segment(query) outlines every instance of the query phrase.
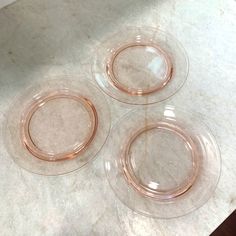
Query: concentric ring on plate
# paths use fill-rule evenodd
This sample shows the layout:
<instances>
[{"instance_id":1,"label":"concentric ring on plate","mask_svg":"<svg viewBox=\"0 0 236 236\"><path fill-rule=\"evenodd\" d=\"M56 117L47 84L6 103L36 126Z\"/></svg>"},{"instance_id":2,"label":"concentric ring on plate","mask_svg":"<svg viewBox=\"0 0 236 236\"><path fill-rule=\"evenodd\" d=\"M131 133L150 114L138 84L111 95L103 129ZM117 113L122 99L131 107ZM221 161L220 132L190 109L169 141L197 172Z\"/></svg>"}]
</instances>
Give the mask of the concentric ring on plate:
<instances>
[{"instance_id":1,"label":"concentric ring on plate","mask_svg":"<svg viewBox=\"0 0 236 236\"><path fill-rule=\"evenodd\" d=\"M112 55L110 59L107 63L107 73L113 84L120 90L131 95L139 95L141 96L153 93L158 91L164 88L171 79L172 77L172 63L167 53L161 49L161 48L154 44L150 44L138 43L136 42L131 44L125 45L117 49ZM163 77L162 81L159 84L151 86L147 88L133 88L128 87L120 82L116 72L115 69L115 64L119 57L122 52L123 54L125 50L127 50L137 48L143 48L143 47L147 49L148 48L159 52L161 57L163 57L166 68Z\"/></svg>"},{"instance_id":2,"label":"concentric ring on plate","mask_svg":"<svg viewBox=\"0 0 236 236\"><path fill-rule=\"evenodd\" d=\"M126 178L129 183L133 187L139 192L145 196L153 198L159 200L167 200L173 198L179 197L190 189L193 185L197 177L199 169L200 162L200 158L197 151L197 147L192 139L182 128L167 122L158 122L152 125L148 125L138 130L129 140L125 149L125 153L121 156L121 160L124 174ZM191 175L178 186L175 188L162 191L155 189L150 188L150 186L143 184L136 178L134 168L131 161L130 154L132 145L139 136L146 132L148 132L155 129L160 130L167 130L172 132L177 135L181 138L191 151L192 165Z\"/></svg>"},{"instance_id":3,"label":"concentric ring on plate","mask_svg":"<svg viewBox=\"0 0 236 236\"><path fill-rule=\"evenodd\" d=\"M79 78L74 77L66 79L60 77L59 79L48 80L37 84L27 89L22 96L17 99L10 109L6 121L5 129L6 143L8 150L15 162L25 169L38 174L49 175L55 175L64 174L80 168L94 158L103 145L108 135L110 127L110 115L108 105L103 95L95 86L79 77Z\"/></svg>"},{"instance_id":4,"label":"concentric ring on plate","mask_svg":"<svg viewBox=\"0 0 236 236\"><path fill-rule=\"evenodd\" d=\"M118 32L99 44L96 53L92 69L94 77L101 89L110 96L124 103L137 104L149 104L161 101L171 96L181 88L187 78L188 70L188 60L185 51L177 40L172 36L158 29L148 27L144 28L128 27Z\"/></svg>"},{"instance_id":5,"label":"concentric ring on plate","mask_svg":"<svg viewBox=\"0 0 236 236\"><path fill-rule=\"evenodd\" d=\"M48 161L58 161L75 158L80 153L85 150L92 141L95 135L96 135L98 119L96 109L90 100L79 95L72 94L68 94L61 91L59 92L54 92L44 97L32 104L28 109L28 111L22 119L22 139L25 146L31 153L31 154L40 159ZM90 132L82 143L78 145L68 152L66 153L53 154L45 152L38 147L33 141L31 137L30 130L30 123L34 114L38 109L43 107L48 102L55 99L60 99L63 98L72 99L80 103L85 107L88 112L90 116L91 124Z\"/></svg>"},{"instance_id":6,"label":"concentric ring on plate","mask_svg":"<svg viewBox=\"0 0 236 236\"><path fill-rule=\"evenodd\" d=\"M118 122L113 128L108 138L107 151L112 149L112 153L104 150L105 162L105 168L108 180L112 188L119 199L130 208L137 212L151 217L164 218L170 218L184 215L196 209L204 204L214 192L220 176L221 164L219 149L214 139L209 130L205 125L200 123L195 114L183 112L172 106L161 106L156 107L152 106L132 111L123 117Z\"/></svg>"}]
</instances>

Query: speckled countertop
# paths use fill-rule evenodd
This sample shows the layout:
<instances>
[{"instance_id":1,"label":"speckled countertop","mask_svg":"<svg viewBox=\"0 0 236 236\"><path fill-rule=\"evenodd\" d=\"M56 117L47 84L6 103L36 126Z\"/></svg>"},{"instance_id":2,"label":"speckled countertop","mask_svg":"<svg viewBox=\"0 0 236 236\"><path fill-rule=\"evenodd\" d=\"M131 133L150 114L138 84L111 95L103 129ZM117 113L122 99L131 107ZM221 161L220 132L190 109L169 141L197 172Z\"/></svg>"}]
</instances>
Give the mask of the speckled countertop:
<instances>
[{"instance_id":1,"label":"speckled countertop","mask_svg":"<svg viewBox=\"0 0 236 236\"><path fill-rule=\"evenodd\" d=\"M171 0L164 1L150 0L59 0L55 1L43 0L19 0L15 3L0 10L0 122L1 130L6 111L14 96L22 92L26 86L51 75L75 74L85 73L91 79L89 63L92 59L94 47L101 39L121 26L126 25L146 25L159 27L166 31L170 32L181 41L188 53L190 64L190 72L187 82L180 92L166 102L186 109L197 111L212 130L220 147L222 156L222 172L219 184L212 198L200 209L186 216L170 220L160 220L143 217L131 211L119 201L111 190L106 180L101 155L90 165L80 171L61 177L43 177L29 173L19 168L12 160L6 151L3 140L4 136L0 141L0 221L1 235L127 235L131 236L176 235L209 235L236 207L236 81L235 59L236 55L236 0L201 0L197 1ZM122 104L110 99L113 119L113 123L130 108L126 105Z\"/></svg>"}]
</instances>

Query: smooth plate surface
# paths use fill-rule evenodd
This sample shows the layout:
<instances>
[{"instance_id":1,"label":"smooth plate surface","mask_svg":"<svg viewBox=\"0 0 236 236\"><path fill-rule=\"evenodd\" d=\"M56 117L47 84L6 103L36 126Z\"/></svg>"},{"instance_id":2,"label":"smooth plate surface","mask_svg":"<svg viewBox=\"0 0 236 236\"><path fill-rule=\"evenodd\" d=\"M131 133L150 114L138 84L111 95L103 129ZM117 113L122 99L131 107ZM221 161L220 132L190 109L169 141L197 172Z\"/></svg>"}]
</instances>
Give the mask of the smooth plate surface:
<instances>
[{"instance_id":1,"label":"smooth plate surface","mask_svg":"<svg viewBox=\"0 0 236 236\"><path fill-rule=\"evenodd\" d=\"M79 169L89 162L94 159L103 146L109 133L110 127L110 111L106 99L99 89L81 77L72 76L68 77L53 79L50 78L26 89L21 96L17 97L11 106L6 117L3 138L9 153L13 160L23 168L34 173L45 175L56 175L65 174L73 171Z\"/></svg>"},{"instance_id":2,"label":"smooth plate surface","mask_svg":"<svg viewBox=\"0 0 236 236\"><path fill-rule=\"evenodd\" d=\"M172 218L181 216L189 213L201 207L213 194L220 177L221 167L221 162L219 149L216 142L209 129L203 124L199 120L197 116L194 112L182 112L179 108L168 105L164 106L160 105L146 107L139 109L133 110L119 120L110 133L107 143L107 148L103 150L105 171L111 187L119 199L126 205L133 210L146 216L161 218ZM112 154L108 151L112 149Z\"/></svg>"},{"instance_id":3,"label":"smooth plate surface","mask_svg":"<svg viewBox=\"0 0 236 236\"><path fill-rule=\"evenodd\" d=\"M180 90L187 78L188 74L188 59L187 54L179 41L174 36L156 28L150 27L127 27L119 30L114 34L108 37L97 46L96 49L92 66L92 72L95 80L105 93L121 102L132 104L151 104L162 101L172 96Z\"/></svg>"},{"instance_id":4,"label":"smooth plate surface","mask_svg":"<svg viewBox=\"0 0 236 236\"><path fill-rule=\"evenodd\" d=\"M222 175L218 186L214 195L203 207L191 214L183 217L171 220L157 220L144 217L134 213L117 200L105 178L105 173L103 168L102 155L98 157L90 167L69 175L58 178L42 178L22 170L11 160L4 147L3 140L0 140L0 196L1 200L0 205L1 213L0 217L1 235L106 235L151 236L155 235L178 236L192 235L197 236L208 236L236 207L236 164L235 160L236 152L236 89L235 84L236 72L235 68L236 2L232 0L192 0L186 1L168 0L164 1L148 0L91 0L87 1L81 0L56 1L44 0L39 1L29 0L19 0L12 5L0 11L0 121L1 129L8 107L13 101L13 96L22 93L28 85L49 75L76 74L81 74L81 64L90 64L94 47L105 37L109 34L116 31L117 27L129 25L159 27L163 30L169 32L181 41L188 54L190 65L190 71L188 79L184 87L168 102L182 108L186 111L190 108L200 114L202 120L212 131L220 147L222 159ZM112 119L115 123L128 109L125 105L111 100ZM90 66L84 66L86 70L90 71Z\"/></svg>"}]
</instances>

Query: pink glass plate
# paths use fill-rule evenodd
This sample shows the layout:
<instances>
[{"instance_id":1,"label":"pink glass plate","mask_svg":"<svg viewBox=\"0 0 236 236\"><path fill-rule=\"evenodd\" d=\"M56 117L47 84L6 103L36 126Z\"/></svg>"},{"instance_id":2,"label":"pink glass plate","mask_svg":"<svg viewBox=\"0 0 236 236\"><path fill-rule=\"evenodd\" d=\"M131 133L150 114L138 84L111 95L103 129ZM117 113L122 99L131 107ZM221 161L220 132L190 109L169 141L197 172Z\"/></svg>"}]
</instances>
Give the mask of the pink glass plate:
<instances>
[{"instance_id":1,"label":"pink glass plate","mask_svg":"<svg viewBox=\"0 0 236 236\"><path fill-rule=\"evenodd\" d=\"M218 182L220 174L221 164L219 149L213 137L207 127L199 122L195 114L182 112L171 106L152 106L135 110L129 113L125 116L113 127L108 140L107 150L112 150L112 152L105 151L105 170L110 184L119 199L130 208L142 214L153 217L164 218L168 218L177 217L188 213L203 205L213 193Z\"/></svg>"},{"instance_id":2,"label":"pink glass plate","mask_svg":"<svg viewBox=\"0 0 236 236\"><path fill-rule=\"evenodd\" d=\"M23 95L19 97L10 109L7 117L5 129L6 143L8 150L15 162L27 170L36 173L46 175L55 175L64 174L80 168L93 159L104 143L109 132L110 122L110 117L108 105L104 97L100 91L90 83L79 78L76 80L56 79L43 82L27 89Z\"/></svg>"},{"instance_id":3,"label":"pink glass plate","mask_svg":"<svg viewBox=\"0 0 236 236\"><path fill-rule=\"evenodd\" d=\"M187 78L188 70L188 60L185 51L177 40L172 36L158 29L148 27L144 28L127 27L108 38L99 45L96 52L96 57L93 64L92 69L95 80L105 93L121 102L133 104L149 104L161 101L171 96L181 88Z\"/></svg>"}]
</instances>

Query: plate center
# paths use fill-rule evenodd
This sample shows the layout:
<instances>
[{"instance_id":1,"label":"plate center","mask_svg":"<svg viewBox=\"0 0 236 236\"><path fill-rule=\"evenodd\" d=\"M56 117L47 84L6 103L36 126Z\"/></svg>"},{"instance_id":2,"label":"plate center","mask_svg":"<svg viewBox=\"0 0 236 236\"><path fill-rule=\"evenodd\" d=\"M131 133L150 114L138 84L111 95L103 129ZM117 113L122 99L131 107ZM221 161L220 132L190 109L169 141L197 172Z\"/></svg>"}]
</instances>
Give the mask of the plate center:
<instances>
[{"instance_id":1,"label":"plate center","mask_svg":"<svg viewBox=\"0 0 236 236\"><path fill-rule=\"evenodd\" d=\"M38 147L42 151L52 154L58 154L67 152L74 149L84 142L84 141L89 134L92 126L91 118L87 110L83 104L73 99L67 98L59 98L48 101L36 110L32 116L30 121L29 128L29 133L34 145Z\"/></svg>"},{"instance_id":2,"label":"plate center","mask_svg":"<svg viewBox=\"0 0 236 236\"><path fill-rule=\"evenodd\" d=\"M119 52L116 56L113 63L113 71L114 75L121 85L132 90L148 90L157 87L161 87L166 80L166 77L168 73L169 66L168 66L165 54L157 48L153 46L139 45L136 45L127 47Z\"/></svg>"},{"instance_id":3,"label":"plate center","mask_svg":"<svg viewBox=\"0 0 236 236\"><path fill-rule=\"evenodd\" d=\"M148 130L138 135L131 145L129 154L131 159L131 164L135 175L140 184L151 190L155 191L164 192L179 188L192 174L192 154L190 148L184 140L178 135L171 131L163 129L154 129Z\"/></svg>"}]
</instances>

